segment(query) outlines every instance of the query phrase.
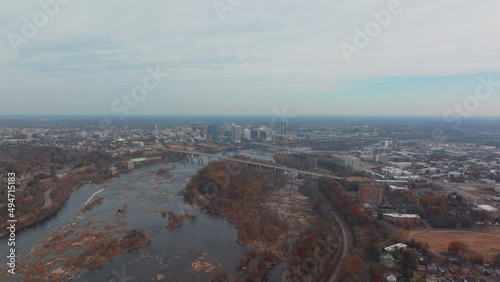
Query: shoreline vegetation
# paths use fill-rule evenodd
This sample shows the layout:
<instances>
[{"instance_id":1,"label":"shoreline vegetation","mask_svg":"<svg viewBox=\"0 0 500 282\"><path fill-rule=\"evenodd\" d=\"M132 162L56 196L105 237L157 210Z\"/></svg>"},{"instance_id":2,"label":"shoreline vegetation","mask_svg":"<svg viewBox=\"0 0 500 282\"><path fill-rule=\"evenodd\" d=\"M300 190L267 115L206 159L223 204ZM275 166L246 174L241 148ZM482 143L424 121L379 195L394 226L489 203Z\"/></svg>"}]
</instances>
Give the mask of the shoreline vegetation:
<instances>
[{"instance_id":1,"label":"shoreline vegetation","mask_svg":"<svg viewBox=\"0 0 500 282\"><path fill-rule=\"evenodd\" d=\"M167 212L162 210L161 214L163 218L169 217L168 218L169 222L165 229L167 229L171 230L181 225L187 220L192 220L196 218L197 216L196 214L188 213L178 215L171 211Z\"/></svg>"}]
</instances>

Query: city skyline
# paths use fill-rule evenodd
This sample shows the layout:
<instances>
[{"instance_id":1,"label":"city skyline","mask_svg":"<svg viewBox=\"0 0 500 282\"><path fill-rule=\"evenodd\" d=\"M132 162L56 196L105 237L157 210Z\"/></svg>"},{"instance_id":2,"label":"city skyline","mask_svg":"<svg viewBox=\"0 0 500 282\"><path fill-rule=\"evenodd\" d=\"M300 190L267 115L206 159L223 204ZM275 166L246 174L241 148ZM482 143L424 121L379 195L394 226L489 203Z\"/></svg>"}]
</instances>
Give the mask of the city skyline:
<instances>
[{"instance_id":1,"label":"city skyline","mask_svg":"<svg viewBox=\"0 0 500 282\"><path fill-rule=\"evenodd\" d=\"M0 111L2 115L27 114L59 115L78 114L101 115L119 115L125 111L123 97L142 84L149 70L160 70L163 76L149 82L153 87L144 98L127 107L130 115L273 115L277 112L290 115L355 115L424 116L463 115L454 106L463 104L475 95L481 79L490 81L490 95L469 107L465 114L473 116L498 116L500 70L499 39L492 35L500 32L500 19L493 14L500 4L489 0L482 5L444 1L427 6L425 1L401 1L384 27L362 48L347 57L342 46L354 46L358 28L362 31L398 1L374 1L362 4L345 1L310 3L295 2L284 5L277 1L240 1L228 10L220 10L210 1L199 3L164 3L156 0L146 5L129 1L87 2L67 1L52 10L54 15L30 38L23 36L24 18L30 22L45 9L36 2L6 4L0 15L0 32L4 37L0 44L0 92L3 97ZM43 3L60 3L48 0Z\"/></svg>"}]
</instances>

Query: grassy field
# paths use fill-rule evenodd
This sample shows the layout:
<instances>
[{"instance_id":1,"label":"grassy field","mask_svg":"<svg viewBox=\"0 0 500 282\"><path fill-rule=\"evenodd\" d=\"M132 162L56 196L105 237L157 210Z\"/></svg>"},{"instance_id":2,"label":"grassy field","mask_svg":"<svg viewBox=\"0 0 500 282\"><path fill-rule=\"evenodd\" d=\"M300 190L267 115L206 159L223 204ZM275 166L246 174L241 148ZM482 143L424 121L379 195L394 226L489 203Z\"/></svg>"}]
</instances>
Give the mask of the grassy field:
<instances>
[{"instance_id":1,"label":"grassy field","mask_svg":"<svg viewBox=\"0 0 500 282\"><path fill-rule=\"evenodd\" d=\"M434 230L430 231L405 231L404 236L408 239L414 239L421 242L429 244L431 250L436 253L440 253L447 250L448 244L453 241L461 241L465 243L469 249L481 255L488 260L500 252L500 230L491 230L480 232L450 230Z\"/></svg>"}]
</instances>

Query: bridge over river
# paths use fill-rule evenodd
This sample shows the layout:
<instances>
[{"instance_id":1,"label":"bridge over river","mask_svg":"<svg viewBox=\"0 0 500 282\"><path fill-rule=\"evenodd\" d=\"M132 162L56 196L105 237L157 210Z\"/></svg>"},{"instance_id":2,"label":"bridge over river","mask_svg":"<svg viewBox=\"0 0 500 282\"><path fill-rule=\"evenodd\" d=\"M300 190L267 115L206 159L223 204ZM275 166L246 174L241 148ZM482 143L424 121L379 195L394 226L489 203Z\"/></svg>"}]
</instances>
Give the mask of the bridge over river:
<instances>
[{"instance_id":1,"label":"bridge over river","mask_svg":"<svg viewBox=\"0 0 500 282\"><path fill-rule=\"evenodd\" d=\"M210 159L217 159L226 160L253 166L260 168L265 168L272 169L276 171L281 171L286 172L289 174L305 175L315 177L325 177L330 178L336 180L340 180L344 178L340 177L337 177L326 174L324 174L308 171L299 170L272 164L268 164L234 158L216 155L195 151L173 150L169 149L168 152L170 152L188 155L190 158L194 158L194 156L202 156L207 157Z\"/></svg>"}]
</instances>

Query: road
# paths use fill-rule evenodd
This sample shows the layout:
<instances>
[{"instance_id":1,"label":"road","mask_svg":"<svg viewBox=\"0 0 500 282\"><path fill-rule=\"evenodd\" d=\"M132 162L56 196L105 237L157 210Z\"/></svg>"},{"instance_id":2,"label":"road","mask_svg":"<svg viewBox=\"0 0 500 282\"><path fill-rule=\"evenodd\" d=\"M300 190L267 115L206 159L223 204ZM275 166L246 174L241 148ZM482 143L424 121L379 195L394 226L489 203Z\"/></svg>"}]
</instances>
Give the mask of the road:
<instances>
[{"instance_id":1,"label":"road","mask_svg":"<svg viewBox=\"0 0 500 282\"><path fill-rule=\"evenodd\" d=\"M328 277L322 277L319 281L328 282L337 282L340 274L340 270L342 258L348 255L352 251L353 245L353 237L351 231L349 227L345 221L339 213L333 206L326 196L322 192L321 194L324 200L329 204L331 208L330 212L332 216L337 222L340 228L341 234L340 242L341 248L341 252L338 252L328 268L323 274ZM341 186L342 190L345 188Z\"/></svg>"},{"instance_id":2,"label":"road","mask_svg":"<svg viewBox=\"0 0 500 282\"><path fill-rule=\"evenodd\" d=\"M51 207L52 203L51 194L51 192L53 188L48 189L44 194L45 202L45 203L43 207L41 208L47 208Z\"/></svg>"},{"instance_id":3,"label":"road","mask_svg":"<svg viewBox=\"0 0 500 282\"><path fill-rule=\"evenodd\" d=\"M352 250L353 243L351 231L350 230L343 218L339 215L337 211L331 211L332 215L339 224L341 229L342 237L342 243L341 241L342 248L342 252L338 254L336 258L331 265L335 265L335 269L331 278L326 281L333 282L337 282L340 274L341 266L341 262L342 258L348 255Z\"/></svg>"}]
</instances>

